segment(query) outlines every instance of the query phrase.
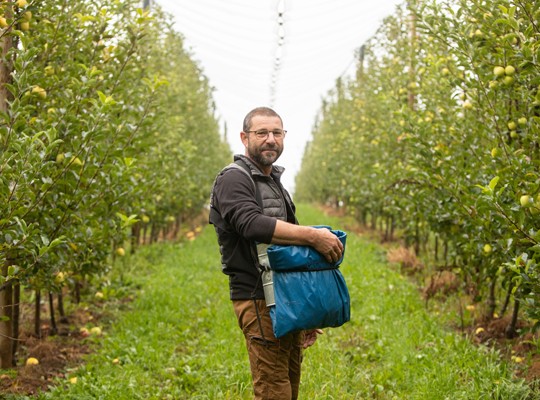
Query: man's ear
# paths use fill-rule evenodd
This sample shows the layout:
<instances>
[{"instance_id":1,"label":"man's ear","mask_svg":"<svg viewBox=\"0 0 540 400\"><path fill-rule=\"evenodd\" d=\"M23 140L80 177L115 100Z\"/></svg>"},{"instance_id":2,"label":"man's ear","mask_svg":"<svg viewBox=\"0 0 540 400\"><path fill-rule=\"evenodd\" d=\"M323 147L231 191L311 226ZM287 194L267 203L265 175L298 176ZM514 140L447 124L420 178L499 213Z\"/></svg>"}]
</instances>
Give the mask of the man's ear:
<instances>
[{"instance_id":1,"label":"man's ear","mask_svg":"<svg viewBox=\"0 0 540 400\"><path fill-rule=\"evenodd\" d=\"M248 134L242 131L241 130L240 135L241 140L245 147L248 147Z\"/></svg>"}]
</instances>

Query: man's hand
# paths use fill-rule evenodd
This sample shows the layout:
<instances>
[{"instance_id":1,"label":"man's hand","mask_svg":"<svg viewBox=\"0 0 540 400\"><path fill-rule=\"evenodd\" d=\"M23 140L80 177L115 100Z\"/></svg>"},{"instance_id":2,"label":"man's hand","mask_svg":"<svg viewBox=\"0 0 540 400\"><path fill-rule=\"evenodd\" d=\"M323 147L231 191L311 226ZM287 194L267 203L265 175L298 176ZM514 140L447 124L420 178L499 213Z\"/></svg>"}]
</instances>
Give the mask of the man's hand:
<instances>
[{"instance_id":1,"label":"man's hand","mask_svg":"<svg viewBox=\"0 0 540 400\"><path fill-rule=\"evenodd\" d=\"M342 256L344 248L338 237L328 229L324 228L317 228L292 224L277 219L275 230L272 239L272 243L288 245L307 245L312 247L326 258L329 263L336 263Z\"/></svg>"},{"instance_id":2,"label":"man's hand","mask_svg":"<svg viewBox=\"0 0 540 400\"><path fill-rule=\"evenodd\" d=\"M344 248L342 243L335 234L330 231L331 230L324 228L316 229L317 238L313 246L316 250L324 256L329 263L334 263L338 261L341 257L343 253Z\"/></svg>"},{"instance_id":3,"label":"man's hand","mask_svg":"<svg viewBox=\"0 0 540 400\"><path fill-rule=\"evenodd\" d=\"M303 348L305 349L313 345L317 339L317 334L323 334L324 332L320 329L313 329L315 330L310 330L304 331L304 337Z\"/></svg>"}]
</instances>

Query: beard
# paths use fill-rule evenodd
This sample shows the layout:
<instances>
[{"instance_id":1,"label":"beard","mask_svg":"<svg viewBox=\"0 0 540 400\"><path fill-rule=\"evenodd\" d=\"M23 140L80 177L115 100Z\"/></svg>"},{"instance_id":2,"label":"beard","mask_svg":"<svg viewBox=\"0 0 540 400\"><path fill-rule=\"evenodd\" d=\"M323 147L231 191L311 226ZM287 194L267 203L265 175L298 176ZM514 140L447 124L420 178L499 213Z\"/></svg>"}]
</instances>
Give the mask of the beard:
<instances>
[{"instance_id":1,"label":"beard","mask_svg":"<svg viewBox=\"0 0 540 400\"><path fill-rule=\"evenodd\" d=\"M248 150L249 157L257 164L261 166L267 167L272 166L275 161L279 158L283 150L281 146L275 145L265 145L259 148L256 147L253 143L249 143Z\"/></svg>"}]
</instances>

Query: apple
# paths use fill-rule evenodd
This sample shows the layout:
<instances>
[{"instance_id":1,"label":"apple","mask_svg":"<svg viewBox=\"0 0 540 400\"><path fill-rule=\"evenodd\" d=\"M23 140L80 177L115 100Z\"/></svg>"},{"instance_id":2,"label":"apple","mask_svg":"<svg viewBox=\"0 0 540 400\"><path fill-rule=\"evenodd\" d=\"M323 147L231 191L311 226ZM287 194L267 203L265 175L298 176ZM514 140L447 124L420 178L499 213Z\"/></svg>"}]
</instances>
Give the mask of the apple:
<instances>
[{"instance_id":1,"label":"apple","mask_svg":"<svg viewBox=\"0 0 540 400\"><path fill-rule=\"evenodd\" d=\"M64 159L65 159L65 155L63 153L59 153L56 157L56 163L60 164L63 163Z\"/></svg>"},{"instance_id":2,"label":"apple","mask_svg":"<svg viewBox=\"0 0 540 400\"><path fill-rule=\"evenodd\" d=\"M125 252L124 248L120 247L116 249L116 253L117 255L122 257L125 256Z\"/></svg>"},{"instance_id":3,"label":"apple","mask_svg":"<svg viewBox=\"0 0 540 400\"><path fill-rule=\"evenodd\" d=\"M489 82L489 87L490 89L494 89L498 86L498 82L497 81L493 81L493 80Z\"/></svg>"},{"instance_id":4,"label":"apple","mask_svg":"<svg viewBox=\"0 0 540 400\"><path fill-rule=\"evenodd\" d=\"M27 11L23 14L23 18L27 20L28 21L32 19L32 13L31 11Z\"/></svg>"},{"instance_id":5,"label":"apple","mask_svg":"<svg viewBox=\"0 0 540 400\"><path fill-rule=\"evenodd\" d=\"M83 328L80 328L79 332L82 337L88 337L90 334L89 330L85 327L81 327Z\"/></svg>"},{"instance_id":6,"label":"apple","mask_svg":"<svg viewBox=\"0 0 540 400\"><path fill-rule=\"evenodd\" d=\"M527 118L525 117L520 117L518 120L518 124L521 126L525 126L527 123Z\"/></svg>"},{"instance_id":7,"label":"apple","mask_svg":"<svg viewBox=\"0 0 540 400\"><path fill-rule=\"evenodd\" d=\"M505 67L504 72L506 75L510 76L514 74L515 72L515 68L511 65L509 65Z\"/></svg>"},{"instance_id":8,"label":"apple","mask_svg":"<svg viewBox=\"0 0 540 400\"><path fill-rule=\"evenodd\" d=\"M522 195L520 198L520 203L522 207L527 207L531 205L532 201L531 197L528 195Z\"/></svg>"},{"instance_id":9,"label":"apple","mask_svg":"<svg viewBox=\"0 0 540 400\"><path fill-rule=\"evenodd\" d=\"M493 70L494 75L498 77L504 75L505 73L505 68L501 66L495 66Z\"/></svg>"},{"instance_id":10,"label":"apple","mask_svg":"<svg viewBox=\"0 0 540 400\"><path fill-rule=\"evenodd\" d=\"M29 357L26 361L26 365L29 366L37 365L39 364L39 360L38 359L33 357Z\"/></svg>"},{"instance_id":11,"label":"apple","mask_svg":"<svg viewBox=\"0 0 540 400\"><path fill-rule=\"evenodd\" d=\"M519 136L517 132L518 131L512 130L510 133L510 137L515 139L516 138Z\"/></svg>"},{"instance_id":12,"label":"apple","mask_svg":"<svg viewBox=\"0 0 540 400\"><path fill-rule=\"evenodd\" d=\"M463 108L466 109L473 109L473 104L469 101L467 100L463 102Z\"/></svg>"},{"instance_id":13,"label":"apple","mask_svg":"<svg viewBox=\"0 0 540 400\"><path fill-rule=\"evenodd\" d=\"M9 25L5 17L1 16L0 17L0 26L1 28L5 28L9 26Z\"/></svg>"},{"instance_id":14,"label":"apple","mask_svg":"<svg viewBox=\"0 0 540 400\"><path fill-rule=\"evenodd\" d=\"M54 279L55 283L60 284L64 282L65 280L65 274L62 272L58 272Z\"/></svg>"},{"instance_id":15,"label":"apple","mask_svg":"<svg viewBox=\"0 0 540 400\"><path fill-rule=\"evenodd\" d=\"M51 76L49 75L54 75L55 71L53 66L47 65L44 69L45 74Z\"/></svg>"},{"instance_id":16,"label":"apple","mask_svg":"<svg viewBox=\"0 0 540 400\"><path fill-rule=\"evenodd\" d=\"M497 156L499 153L499 149L495 147L495 149L494 147L491 151L491 155L493 158L497 157Z\"/></svg>"},{"instance_id":17,"label":"apple","mask_svg":"<svg viewBox=\"0 0 540 400\"><path fill-rule=\"evenodd\" d=\"M73 156L70 161L70 165L82 166L83 164L83 162L77 157Z\"/></svg>"},{"instance_id":18,"label":"apple","mask_svg":"<svg viewBox=\"0 0 540 400\"><path fill-rule=\"evenodd\" d=\"M20 29L23 31L28 31L30 28L30 23L28 21L24 21L20 23Z\"/></svg>"},{"instance_id":19,"label":"apple","mask_svg":"<svg viewBox=\"0 0 540 400\"><path fill-rule=\"evenodd\" d=\"M93 327L90 329L90 333L93 335L100 336L102 335L102 331L101 328L96 326L97 327Z\"/></svg>"},{"instance_id":20,"label":"apple","mask_svg":"<svg viewBox=\"0 0 540 400\"><path fill-rule=\"evenodd\" d=\"M513 121L509 121L507 125L509 130L511 130L512 131L517 129L517 124Z\"/></svg>"},{"instance_id":21,"label":"apple","mask_svg":"<svg viewBox=\"0 0 540 400\"><path fill-rule=\"evenodd\" d=\"M484 253L488 254L492 252L492 248L490 244L485 244L483 248Z\"/></svg>"},{"instance_id":22,"label":"apple","mask_svg":"<svg viewBox=\"0 0 540 400\"><path fill-rule=\"evenodd\" d=\"M47 93L45 89L41 88L42 87L35 85L32 89L32 93L34 93L38 95L39 96L44 99L47 97Z\"/></svg>"},{"instance_id":23,"label":"apple","mask_svg":"<svg viewBox=\"0 0 540 400\"><path fill-rule=\"evenodd\" d=\"M505 76L505 79L504 77L503 82L504 84L509 86L510 85L514 82L514 78L511 76Z\"/></svg>"},{"instance_id":24,"label":"apple","mask_svg":"<svg viewBox=\"0 0 540 400\"><path fill-rule=\"evenodd\" d=\"M19 8L23 8L27 6L28 5L27 0L17 0L16 3L16 4Z\"/></svg>"}]
</instances>

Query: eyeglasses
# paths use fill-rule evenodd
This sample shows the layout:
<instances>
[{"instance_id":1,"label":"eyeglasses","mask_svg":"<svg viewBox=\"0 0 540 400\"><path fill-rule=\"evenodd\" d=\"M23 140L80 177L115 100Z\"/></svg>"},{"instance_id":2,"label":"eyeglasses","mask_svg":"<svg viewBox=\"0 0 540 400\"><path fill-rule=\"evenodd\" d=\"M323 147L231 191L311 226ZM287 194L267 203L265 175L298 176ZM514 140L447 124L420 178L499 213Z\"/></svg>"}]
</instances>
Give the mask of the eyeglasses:
<instances>
[{"instance_id":1,"label":"eyeglasses","mask_svg":"<svg viewBox=\"0 0 540 400\"><path fill-rule=\"evenodd\" d=\"M245 132L248 133L255 133L256 137L261 140L268 138L269 134L272 133L275 139L280 139L286 136L287 131L278 129L272 130L270 131L266 129L260 129L262 130L250 131Z\"/></svg>"}]
</instances>

